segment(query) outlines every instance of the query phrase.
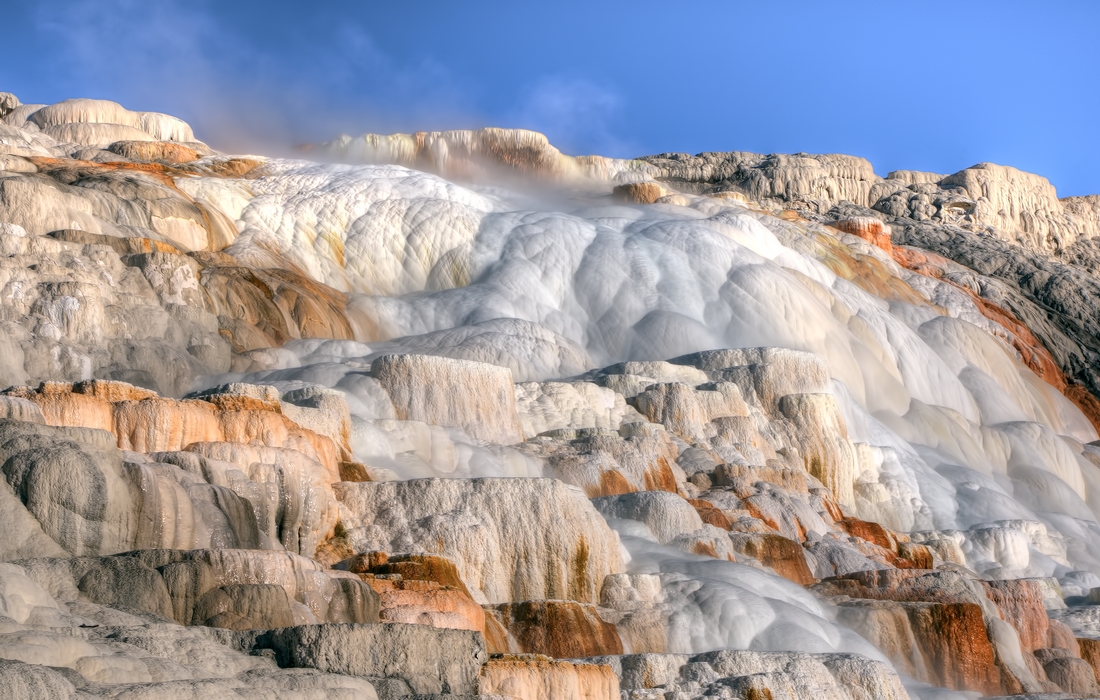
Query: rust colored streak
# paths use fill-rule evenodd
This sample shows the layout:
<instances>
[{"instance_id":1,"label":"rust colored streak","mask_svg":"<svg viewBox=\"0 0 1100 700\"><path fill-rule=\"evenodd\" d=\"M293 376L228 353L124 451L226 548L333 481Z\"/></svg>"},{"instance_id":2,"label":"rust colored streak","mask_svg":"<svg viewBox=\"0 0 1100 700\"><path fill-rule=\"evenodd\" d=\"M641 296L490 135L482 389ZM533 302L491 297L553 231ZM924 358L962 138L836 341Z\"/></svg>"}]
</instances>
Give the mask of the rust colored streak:
<instances>
[{"instance_id":1,"label":"rust colored streak","mask_svg":"<svg viewBox=\"0 0 1100 700\"><path fill-rule=\"evenodd\" d=\"M636 490L618 470L605 470L600 475L600 482L597 492L588 494L590 498L617 495L634 492Z\"/></svg>"},{"instance_id":2,"label":"rust colored streak","mask_svg":"<svg viewBox=\"0 0 1100 700\"><path fill-rule=\"evenodd\" d=\"M893 552L897 551L897 540L884 528L878 523L860 520L855 518L844 518L835 524L851 536L858 537Z\"/></svg>"},{"instance_id":3,"label":"rust colored streak","mask_svg":"<svg viewBox=\"0 0 1100 700\"><path fill-rule=\"evenodd\" d=\"M1093 668L1096 681L1100 684L1100 640L1092 639L1078 639L1081 658L1088 662Z\"/></svg>"},{"instance_id":4,"label":"rust colored streak","mask_svg":"<svg viewBox=\"0 0 1100 700\"><path fill-rule=\"evenodd\" d=\"M674 475L667 461L663 456L657 459L657 470L647 469L644 474L645 491L667 491L673 493L677 493L677 486Z\"/></svg>"},{"instance_id":5,"label":"rust colored streak","mask_svg":"<svg viewBox=\"0 0 1100 700\"><path fill-rule=\"evenodd\" d=\"M403 554L391 556L384 552L374 551L356 555L347 564L347 570L355 574L387 575L399 574L403 581L430 581L445 587L455 589L469 597L469 591L460 576L454 563L448 558L436 555L420 554Z\"/></svg>"},{"instance_id":6,"label":"rust colored streak","mask_svg":"<svg viewBox=\"0 0 1100 700\"><path fill-rule=\"evenodd\" d=\"M994 649L988 638L980 607L973 603L955 603L943 604L933 603L906 606L912 628L935 684L958 690L973 690L988 695L999 695L1002 689L1000 669L995 665Z\"/></svg>"},{"instance_id":7,"label":"rust colored streak","mask_svg":"<svg viewBox=\"0 0 1100 700\"><path fill-rule=\"evenodd\" d=\"M37 168L40 172L48 175L64 171L73 171L90 173L113 171L131 171L145 174L178 192L173 177L187 174L178 169L158 163L115 162L101 163L73 159L33 156L28 158Z\"/></svg>"},{"instance_id":8,"label":"rust colored streak","mask_svg":"<svg viewBox=\"0 0 1100 700\"><path fill-rule=\"evenodd\" d=\"M708 501L700 499L689 499L688 501L695 509L703 522L727 531L732 530L733 524L726 514Z\"/></svg>"},{"instance_id":9,"label":"rust colored streak","mask_svg":"<svg viewBox=\"0 0 1100 700\"><path fill-rule=\"evenodd\" d=\"M843 220L829 224L830 227L855 236L882 249L888 253L892 253L892 245L889 231L881 221L865 217Z\"/></svg>"},{"instance_id":10,"label":"rust colored streak","mask_svg":"<svg viewBox=\"0 0 1100 700\"><path fill-rule=\"evenodd\" d=\"M894 247L892 253L894 260L900 265L914 272L941 280L966 293L973 301L980 313L1005 329L1007 339L1020 356L1022 361L1040 378L1063 394L1078 407L1096 429L1100 432L1100 400L1083 386L1075 383L1067 377L1043 343L1011 312L978 296L972 289L954 283L944 277L944 271L952 263L945 258L928 252L906 247Z\"/></svg>"},{"instance_id":11,"label":"rust colored streak","mask_svg":"<svg viewBox=\"0 0 1100 700\"><path fill-rule=\"evenodd\" d=\"M751 557L770 567L779 575L799 585L808 585L816 581L806 562L802 546L796 542L780 535L757 533L733 540L734 547L741 553Z\"/></svg>"},{"instance_id":12,"label":"rust colored streak","mask_svg":"<svg viewBox=\"0 0 1100 700\"><path fill-rule=\"evenodd\" d=\"M523 653L542 654L557 658L574 658L603 655L617 655L623 653L623 647L615 626L601 619L594 606L569 601L539 600L498 605L488 609L496 614L486 617L496 617L517 642Z\"/></svg>"},{"instance_id":13,"label":"rust colored streak","mask_svg":"<svg viewBox=\"0 0 1100 700\"><path fill-rule=\"evenodd\" d=\"M986 595L998 608L1003 619L1016 628L1020 638L1021 648L1025 651L1030 652L1050 646L1049 619L1046 612L1041 587L1036 580L983 581L979 583L984 587Z\"/></svg>"}]
</instances>

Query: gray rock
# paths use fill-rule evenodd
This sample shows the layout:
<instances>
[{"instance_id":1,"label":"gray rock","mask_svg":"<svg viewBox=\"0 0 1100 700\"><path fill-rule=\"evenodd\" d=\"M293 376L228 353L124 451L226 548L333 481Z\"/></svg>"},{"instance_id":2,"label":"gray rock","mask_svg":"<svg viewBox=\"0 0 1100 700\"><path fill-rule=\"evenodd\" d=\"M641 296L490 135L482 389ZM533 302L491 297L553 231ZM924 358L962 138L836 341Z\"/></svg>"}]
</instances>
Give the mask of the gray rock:
<instances>
[{"instance_id":1,"label":"gray rock","mask_svg":"<svg viewBox=\"0 0 1100 700\"><path fill-rule=\"evenodd\" d=\"M24 422L28 422L44 424L45 420L41 410L37 405L28 400L16 397L8 396L0 396L0 419L10 419Z\"/></svg>"},{"instance_id":2,"label":"gray rock","mask_svg":"<svg viewBox=\"0 0 1100 700\"><path fill-rule=\"evenodd\" d=\"M695 509L683 498L676 494L660 491L645 491L593 499L593 504L606 518L617 518L640 521L646 525L662 544L668 543L683 535L697 531L703 527L703 522Z\"/></svg>"},{"instance_id":3,"label":"gray rock","mask_svg":"<svg viewBox=\"0 0 1100 700\"><path fill-rule=\"evenodd\" d=\"M823 700L904 700L909 697L895 672L888 664L853 654L812 654L796 652L766 652L725 650L694 655L674 654L645 654L588 658L588 662L609 664L619 676L623 699L640 700L656 697L673 697L684 700L723 697L772 698L776 700L801 700L808 697Z\"/></svg>"},{"instance_id":4,"label":"gray rock","mask_svg":"<svg viewBox=\"0 0 1100 700\"><path fill-rule=\"evenodd\" d=\"M426 626L391 623L370 625L330 624L284 628L241 638L252 650L273 649L279 667L314 668L325 672L364 677L395 678L403 680L417 693L476 694L480 667L489 659L480 633L459 630L437 629Z\"/></svg>"},{"instance_id":5,"label":"gray rock","mask_svg":"<svg viewBox=\"0 0 1100 700\"><path fill-rule=\"evenodd\" d=\"M423 479L400 482L339 483L334 486L341 508L349 542L356 551L420 552L451 557L474 599L487 604L539 599L561 599L597 603L599 587L606 575L623 570L618 539L581 490L553 479L511 478L484 478L480 479Z\"/></svg>"},{"instance_id":6,"label":"gray rock","mask_svg":"<svg viewBox=\"0 0 1100 700\"><path fill-rule=\"evenodd\" d=\"M63 673L45 666L24 663L16 660L0 659L0 696L13 699L26 700L62 700L75 697L76 689Z\"/></svg>"},{"instance_id":7,"label":"gray rock","mask_svg":"<svg viewBox=\"0 0 1100 700\"><path fill-rule=\"evenodd\" d=\"M271 584L236 584L219 587L206 592L196 603L192 616L192 624L240 630L249 629L287 627L295 625L289 599L283 587Z\"/></svg>"},{"instance_id":8,"label":"gray rock","mask_svg":"<svg viewBox=\"0 0 1100 700\"><path fill-rule=\"evenodd\" d=\"M380 382L391 398L398 419L415 420L437 425L460 427L473 437L497 444L512 444L525 439L517 412L511 370L499 366L427 355L387 355L373 361L370 374Z\"/></svg>"}]
</instances>

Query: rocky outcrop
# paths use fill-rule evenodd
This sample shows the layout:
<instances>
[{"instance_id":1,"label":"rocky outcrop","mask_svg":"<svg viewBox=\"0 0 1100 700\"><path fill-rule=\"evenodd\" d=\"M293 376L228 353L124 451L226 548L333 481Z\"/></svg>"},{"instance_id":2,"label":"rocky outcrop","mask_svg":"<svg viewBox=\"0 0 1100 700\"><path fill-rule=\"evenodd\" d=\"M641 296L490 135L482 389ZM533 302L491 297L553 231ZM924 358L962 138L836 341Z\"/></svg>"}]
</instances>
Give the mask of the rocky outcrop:
<instances>
[{"instance_id":1,"label":"rocky outcrop","mask_svg":"<svg viewBox=\"0 0 1100 700\"><path fill-rule=\"evenodd\" d=\"M875 175L869 161L846 155L772 154L731 153L663 154L639 159L653 167L646 175L681 190L695 193L742 192L749 200L824 213L841 202L872 208L893 217L954 225L974 231L988 231L1006 241L1040 252L1058 253L1080 240L1100 236L1100 223L1091 198L1058 199L1054 188L1046 178L1009 167L984 162L948 176L910 171L893 171L884 179Z\"/></svg>"},{"instance_id":2,"label":"rocky outcrop","mask_svg":"<svg viewBox=\"0 0 1100 700\"><path fill-rule=\"evenodd\" d=\"M609 496L638 491L660 491L676 492L684 478L683 472L677 465L678 448L668 434L642 422L622 424L618 430L582 428L551 431L525 443L523 450L545 459L547 473L567 483L580 487L591 497Z\"/></svg>"},{"instance_id":3,"label":"rocky outcrop","mask_svg":"<svg viewBox=\"0 0 1100 700\"><path fill-rule=\"evenodd\" d=\"M839 603L840 618L888 655L902 670L925 682L961 689L980 690L986 694L1036 692L1058 688L1067 692L1093 692L1070 689L1083 688L1082 660L1076 641L1062 632L1059 622L1049 620L1044 604L1043 583L1035 580L969 581L955 573L887 570L861 573L824 581L814 588L827 595L844 594ZM1056 659L1052 674L1045 670Z\"/></svg>"},{"instance_id":4,"label":"rocky outcrop","mask_svg":"<svg viewBox=\"0 0 1100 700\"><path fill-rule=\"evenodd\" d=\"M165 304L138 268L127 266L113 248L95 243L70 242L45 236L17 235L0 231L0 283L7 291L3 293L5 359L0 362L0 383L6 386L49 380L81 381L95 377L124 380L175 396L185 393L197 375L229 370L229 348L218 334L218 320L202 305ZM174 294L186 293L187 281L182 279ZM10 181L0 180L0 187L11 186Z\"/></svg>"},{"instance_id":5,"label":"rocky outcrop","mask_svg":"<svg viewBox=\"0 0 1100 700\"><path fill-rule=\"evenodd\" d=\"M51 592L56 600L67 603L83 599L101 605L137 611L182 624L237 629L267 628L314 622L378 622L379 597L356 577L328 575L312 560L287 553L255 550L161 550L140 550L110 557L27 559L17 562L31 579Z\"/></svg>"},{"instance_id":6,"label":"rocky outcrop","mask_svg":"<svg viewBox=\"0 0 1100 700\"><path fill-rule=\"evenodd\" d=\"M156 393L121 382L91 381L74 383L42 383L37 390L14 388L7 390L7 395L37 403L49 425L93 428L114 433L119 449L150 453L181 450L197 443L211 442L249 444L254 443L270 448L294 450L320 465L320 474L330 482L337 480L339 460L350 456L347 408L336 395L330 395L332 402L320 406L299 406L286 401L286 408L275 388L241 384L226 385L194 394L182 401L160 398ZM322 434L301 426L285 413L317 428Z\"/></svg>"},{"instance_id":7,"label":"rocky outcrop","mask_svg":"<svg viewBox=\"0 0 1100 700\"><path fill-rule=\"evenodd\" d=\"M612 193L613 197L625 203L634 204L652 204L662 197L665 193L660 186L655 183L647 182L642 183L630 183L616 186Z\"/></svg>"},{"instance_id":8,"label":"rocky outcrop","mask_svg":"<svg viewBox=\"0 0 1100 700\"><path fill-rule=\"evenodd\" d=\"M506 369L497 366L430 356L413 355L382 356L371 364L371 376L378 380L393 402L396 416L402 420L415 420L437 425L460 427L472 436L497 444L510 444L525 439L515 408L515 398L511 373Z\"/></svg>"},{"instance_id":9,"label":"rocky outcrop","mask_svg":"<svg viewBox=\"0 0 1100 700\"><path fill-rule=\"evenodd\" d=\"M326 673L400 680L414 693L444 693L473 695L478 692L480 671L487 660L483 639L477 633L455 630L439 630L423 626L384 623L372 625L309 625L285 628L262 633L246 633L238 637L240 646L251 651L271 650L281 668L312 668Z\"/></svg>"},{"instance_id":10,"label":"rocky outcrop","mask_svg":"<svg viewBox=\"0 0 1100 700\"><path fill-rule=\"evenodd\" d=\"M632 700L652 697L654 692L675 693L677 697L696 698L712 697L721 693L733 697L793 700L810 697L843 700L868 697L890 700L908 697L897 676L886 664L854 655L830 654L771 653L747 651L720 651L694 655L643 654L593 660L611 664L620 679L623 696Z\"/></svg>"},{"instance_id":11,"label":"rocky outcrop","mask_svg":"<svg viewBox=\"0 0 1100 700\"><path fill-rule=\"evenodd\" d=\"M485 631L490 650L495 651L486 623L485 611L472 599L453 562L444 557L432 555L389 555L383 552L367 552L338 563L336 568L358 574L379 596L379 619L383 621L430 625L431 627Z\"/></svg>"},{"instance_id":12,"label":"rocky outcrop","mask_svg":"<svg viewBox=\"0 0 1100 700\"><path fill-rule=\"evenodd\" d=\"M354 550L409 551L443 555L454 561L464 583L478 601L496 603L554 598L592 604L598 601L599 589L605 575L623 570L618 540L580 490L550 479L489 479L455 480L429 479L386 483L338 483L334 487L341 506L341 519ZM531 551L544 553L542 557L530 557Z\"/></svg>"},{"instance_id":13,"label":"rocky outcrop","mask_svg":"<svg viewBox=\"0 0 1100 700\"><path fill-rule=\"evenodd\" d=\"M497 650L506 653L539 654L556 658L575 658L622 654L623 646L615 627L602 619L596 607L571 601L547 600L500 604L486 608L487 612L507 635L508 648Z\"/></svg>"},{"instance_id":14,"label":"rocky outcrop","mask_svg":"<svg viewBox=\"0 0 1100 700\"><path fill-rule=\"evenodd\" d=\"M493 657L482 669L480 679L481 692L488 694L494 693L526 700L615 700L619 697L620 684L612 668L605 664L556 661L544 656L524 654Z\"/></svg>"},{"instance_id":15,"label":"rocky outcrop","mask_svg":"<svg viewBox=\"0 0 1100 700\"><path fill-rule=\"evenodd\" d=\"M522 129L485 128L477 130L460 130L383 135L367 134L357 137L344 136L309 148L307 152L325 160L362 163L392 163L437 173L460 180L477 179L504 173L527 175L538 181L551 182L563 179L586 178L606 180L620 173L646 169L644 164L596 156L572 157L564 155L540 133Z\"/></svg>"},{"instance_id":16,"label":"rocky outcrop","mask_svg":"<svg viewBox=\"0 0 1100 700\"><path fill-rule=\"evenodd\" d=\"M0 393L0 560L0 645L0 657L37 667L0 673L18 691L94 697L124 695L453 696L492 692L519 697L898 697L903 691L872 647L917 681L979 693L1093 693L1090 591L1100 586L1100 456L1091 309L1095 201L1059 202L1041 179L987 165L950 176L903 171L879 179L865 160L845 156L665 155L637 161L564 156L536 133L499 130L342 139L312 152L385 163L365 167L213 154L177 121L91 100L33 106L0 96L0 381L17 385ZM515 181L566 187L569 212L531 206Z\"/></svg>"},{"instance_id":17,"label":"rocky outcrop","mask_svg":"<svg viewBox=\"0 0 1100 700\"><path fill-rule=\"evenodd\" d=\"M114 434L98 428L55 428L39 424L5 421L0 426L8 483L21 504L15 513L27 512L45 526L24 528L28 537L39 530L72 555L105 555L142 547L174 547L186 549L211 546L258 547L275 543L309 555L330 534L338 515L325 469L320 463L296 450L280 450L233 443L191 443L187 452L159 452L148 456L118 451ZM93 409L113 406L110 402L85 394L67 394L88 400ZM166 429L154 436L159 440L172 438ZM153 402L159 410L161 399L145 399L136 403ZM85 419L98 415L92 410L79 415ZM199 417L208 418L213 414L199 409Z\"/></svg>"}]
</instances>

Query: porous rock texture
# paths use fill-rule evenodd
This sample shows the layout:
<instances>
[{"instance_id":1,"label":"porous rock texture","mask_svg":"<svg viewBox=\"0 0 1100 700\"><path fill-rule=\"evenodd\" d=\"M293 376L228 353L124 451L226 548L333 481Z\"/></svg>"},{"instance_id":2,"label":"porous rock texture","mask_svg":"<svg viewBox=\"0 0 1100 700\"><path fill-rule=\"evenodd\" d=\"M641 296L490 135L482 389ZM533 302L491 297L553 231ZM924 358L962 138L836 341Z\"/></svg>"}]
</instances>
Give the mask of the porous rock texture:
<instances>
[{"instance_id":1,"label":"porous rock texture","mask_svg":"<svg viewBox=\"0 0 1100 700\"><path fill-rule=\"evenodd\" d=\"M860 698L903 699L908 695L888 665L853 655L837 654L782 654L745 651L720 651L695 655L640 654L594 659L609 663L619 676L623 697L634 700L672 696L701 697L766 698L789 700L809 697L841 700Z\"/></svg>"},{"instance_id":2,"label":"porous rock texture","mask_svg":"<svg viewBox=\"0 0 1100 700\"><path fill-rule=\"evenodd\" d=\"M598 601L599 587L606 575L624 570L617 535L607 526L582 492L553 479L467 479L463 480L437 479L379 483L340 483L335 486L348 539L354 550L404 551L415 549L452 558L463 580L478 601L496 603L540 599L562 599L593 603Z\"/></svg>"},{"instance_id":3,"label":"porous rock texture","mask_svg":"<svg viewBox=\"0 0 1100 700\"><path fill-rule=\"evenodd\" d=\"M1061 199L1042 177L986 163L949 175L900 170L881 179L866 160L847 155L665 154L632 160L563 155L540 134L507 128L339 138L303 153L322 162L215 153L180 120L94 99L30 106L0 92L0 621L0 695L18 697L524 698L541 699L837 698L1086 697L1100 692L1100 439L1097 198Z\"/></svg>"}]
</instances>

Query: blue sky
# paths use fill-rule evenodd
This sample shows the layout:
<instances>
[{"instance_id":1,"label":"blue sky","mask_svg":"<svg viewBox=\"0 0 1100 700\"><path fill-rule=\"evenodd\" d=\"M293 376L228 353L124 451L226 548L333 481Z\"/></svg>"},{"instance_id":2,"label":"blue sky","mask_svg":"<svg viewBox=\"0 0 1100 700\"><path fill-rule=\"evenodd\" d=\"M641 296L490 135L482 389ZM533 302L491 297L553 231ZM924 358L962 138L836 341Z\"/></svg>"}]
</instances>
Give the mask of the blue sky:
<instances>
[{"instance_id":1,"label":"blue sky","mask_svg":"<svg viewBox=\"0 0 1100 700\"><path fill-rule=\"evenodd\" d=\"M131 108L169 112L190 120L200 137L223 149L270 151L286 144L329 139L334 135L496 125L542 130L566 152L627 156L670 151L842 152L868 157L881 175L898 168L950 173L984 160L1010 165L1049 177L1061 196L1100 193L1100 2L936 2L702 2L425 2L168 1L107 0L19 3L3 0L6 31L0 85L26 102L50 102L79 95L117 100Z\"/></svg>"}]
</instances>

